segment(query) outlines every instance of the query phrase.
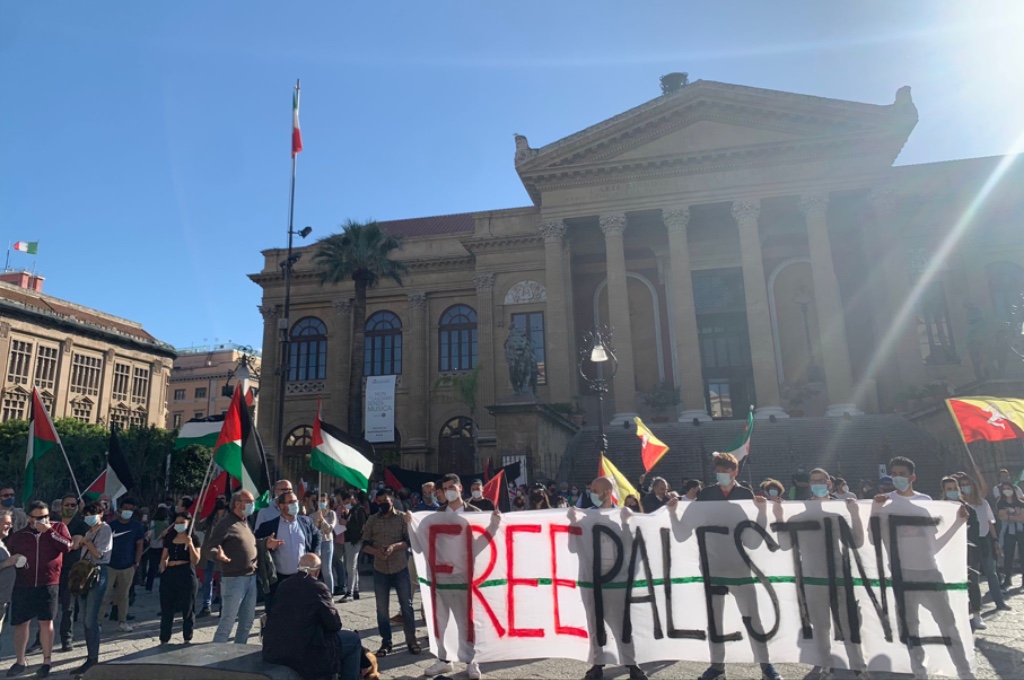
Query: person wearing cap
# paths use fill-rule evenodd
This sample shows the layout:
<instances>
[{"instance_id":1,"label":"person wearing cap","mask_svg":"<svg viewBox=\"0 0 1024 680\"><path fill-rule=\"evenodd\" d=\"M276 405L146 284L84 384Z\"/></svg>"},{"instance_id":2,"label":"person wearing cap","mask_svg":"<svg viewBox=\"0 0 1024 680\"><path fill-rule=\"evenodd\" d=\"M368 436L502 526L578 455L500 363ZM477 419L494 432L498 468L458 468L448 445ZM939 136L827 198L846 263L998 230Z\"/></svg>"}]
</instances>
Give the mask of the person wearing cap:
<instances>
[{"instance_id":1,"label":"person wearing cap","mask_svg":"<svg viewBox=\"0 0 1024 680\"><path fill-rule=\"evenodd\" d=\"M482 511L495 511L495 504L490 500L483 497L483 491L484 483L479 479L475 479L471 481L470 489L471 497L470 504Z\"/></svg>"}]
</instances>

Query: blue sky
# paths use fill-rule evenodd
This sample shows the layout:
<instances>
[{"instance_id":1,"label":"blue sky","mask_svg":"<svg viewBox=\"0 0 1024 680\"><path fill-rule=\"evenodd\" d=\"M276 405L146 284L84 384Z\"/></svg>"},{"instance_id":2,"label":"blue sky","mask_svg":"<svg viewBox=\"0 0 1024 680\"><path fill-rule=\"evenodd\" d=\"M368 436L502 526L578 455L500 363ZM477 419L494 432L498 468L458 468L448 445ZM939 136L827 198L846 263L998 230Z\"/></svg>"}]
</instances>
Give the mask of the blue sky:
<instances>
[{"instance_id":1,"label":"blue sky","mask_svg":"<svg viewBox=\"0 0 1024 680\"><path fill-rule=\"evenodd\" d=\"M37 266L53 295L140 321L154 336L178 346L228 340L258 346L261 342L260 289L245 277L263 266L259 250L284 244L287 221L291 86L302 78L302 124L306 149L300 156L295 225L313 225L316 237L332 232L348 217L386 219L528 205L529 201L513 168L513 133L527 134L533 146L540 146L657 96L659 75L680 69L704 79L873 103L890 103L900 85L911 85L921 119L898 164L1006 153L1024 130L1024 2L630 2L392 2L358 3L178 0L172 3L94 3L5 0L0 6L0 243L19 240L40 240L38 258L12 253L15 266Z\"/></svg>"}]
</instances>

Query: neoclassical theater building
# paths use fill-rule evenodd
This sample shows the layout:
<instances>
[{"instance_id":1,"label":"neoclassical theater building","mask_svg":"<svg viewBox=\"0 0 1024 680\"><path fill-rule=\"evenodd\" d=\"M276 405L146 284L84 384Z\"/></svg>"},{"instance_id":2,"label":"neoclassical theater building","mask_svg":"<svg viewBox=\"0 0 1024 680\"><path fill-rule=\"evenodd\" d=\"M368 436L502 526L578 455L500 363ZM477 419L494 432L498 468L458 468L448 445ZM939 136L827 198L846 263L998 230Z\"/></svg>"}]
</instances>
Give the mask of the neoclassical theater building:
<instances>
[{"instance_id":1,"label":"neoclassical theater building","mask_svg":"<svg viewBox=\"0 0 1024 680\"><path fill-rule=\"evenodd\" d=\"M979 329L1008 316L1024 285L1024 164L1006 156L913 165L894 165L919 118L907 86L884 104L852 102L701 80L668 88L654 99L562 139L538 146L517 134L514 164L532 204L519 208L382 222L387 232L404 238L400 259L411 269L402 287L388 282L369 292L366 326L365 374L397 376L395 444L403 466L427 470L466 469L470 409L439 382L443 376L482 366L475 414L483 456L499 457L516 447L498 436L489 407L511 394L503 346L511 328L521 328L533 342L540 370L537 398L564 411L572 403L592 427L598 420L597 404L576 371L583 333L597 322L611 327L619 367L605 405L605 422L614 428L638 414L648 421L689 429L745 417L751 404L760 420L781 422L867 419L899 410L929 390L957 390L978 380L987 360ZM285 325L296 354L287 373L285 419L287 469L300 473L318 398L323 400L325 419L345 425L350 346L352 287L321 285L312 267L312 246L305 246L294 272L289 323L281 324L284 250L265 250L265 268L250 278L263 288L264 413L276 414L278 332ZM532 470L553 476L563 451L534 452ZM679 404L654 409L651 391L671 395L678 388ZM277 441L273 417L259 420L265 442Z\"/></svg>"}]
</instances>

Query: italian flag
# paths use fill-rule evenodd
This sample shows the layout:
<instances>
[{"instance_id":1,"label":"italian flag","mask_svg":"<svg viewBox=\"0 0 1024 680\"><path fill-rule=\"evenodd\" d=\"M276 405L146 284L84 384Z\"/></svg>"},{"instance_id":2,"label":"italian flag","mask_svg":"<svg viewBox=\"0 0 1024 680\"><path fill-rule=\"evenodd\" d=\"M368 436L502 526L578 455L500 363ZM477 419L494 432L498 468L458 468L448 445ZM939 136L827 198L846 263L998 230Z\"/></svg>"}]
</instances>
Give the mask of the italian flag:
<instances>
[{"instance_id":1,"label":"italian flag","mask_svg":"<svg viewBox=\"0 0 1024 680\"><path fill-rule=\"evenodd\" d=\"M670 448L657 438L649 428L643 423L639 417L635 417L634 419L637 430L637 435L641 441L641 456L645 471L649 472L665 454Z\"/></svg>"},{"instance_id":2,"label":"italian flag","mask_svg":"<svg viewBox=\"0 0 1024 680\"><path fill-rule=\"evenodd\" d=\"M218 415L207 418L190 420L182 426L174 445L174 450L182 450L193 445L201 445L209 447L216 447L224 420L224 415Z\"/></svg>"},{"instance_id":3,"label":"italian flag","mask_svg":"<svg viewBox=\"0 0 1024 680\"><path fill-rule=\"evenodd\" d=\"M598 475L608 477L613 481L614 488L612 501L616 505L620 507L624 505L626 497L630 495L635 495L639 501L640 495L628 480L606 456L602 455L600 459L599 466Z\"/></svg>"},{"instance_id":4,"label":"italian flag","mask_svg":"<svg viewBox=\"0 0 1024 680\"><path fill-rule=\"evenodd\" d=\"M265 507L269 501L270 483L265 451L252 421L251 415L243 397L241 385L236 384L231 403L225 415L213 455L214 462L232 477L240 481L242 489L249 491L257 500L257 507Z\"/></svg>"},{"instance_id":5,"label":"italian flag","mask_svg":"<svg viewBox=\"0 0 1024 680\"><path fill-rule=\"evenodd\" d=\"M15 251L24 252L30 254L37 254L38 248L38 242L28 242L21 241L14 243L13 247Z\"/></svg>"},{"instance_id":6,"label":"italian flag","mask_svg":"<svg viewBox=\"0 0 1024 680\"><path fill-rule=\"evenodd\" d=\"M59 448L64 453L63 446L46 409L43 404L37 389L33 388L27 450L23 488L23 504L27 504L32 498L33 494L36 462L52 449ZM64 456L67 462L66 453Z\"/></svg>"},{"instance_id":7,"label":"italian flag","mask_svg":"<svg viewBox=\"0 0 1024 680\"><path fill-rule=\"evenodd\" d=\"M336 427L322 421L318 408L318 412L313 429L310 468L342 479L350 485L364 491L368 489L369 479L373 471L373 464L364 454L369 452L368 445L351 437Z\"/></svg>"},{"instance_id":8,"label":"italian flag","mask_svg":"<svg viewBox=\"0 0 1024 680\"><path fill-rule=\"evenodd\" d=\"M299 90L297 85L293 97L293 119L292 142L292 155L293 157L303 150L302 138L299 120Z\"/></svg>"},{"instance_id":9,"label":"italian flag","mask_svg":"<svg viewBox=\"0 0 1024 680\"><path fill-rule=\"evenodd\" d=\"M739 463L750 453L750 442L754 424L754 411L751 409L743 432L732 444L727 452L735 456Z\"/></svg>"}]
</instances>

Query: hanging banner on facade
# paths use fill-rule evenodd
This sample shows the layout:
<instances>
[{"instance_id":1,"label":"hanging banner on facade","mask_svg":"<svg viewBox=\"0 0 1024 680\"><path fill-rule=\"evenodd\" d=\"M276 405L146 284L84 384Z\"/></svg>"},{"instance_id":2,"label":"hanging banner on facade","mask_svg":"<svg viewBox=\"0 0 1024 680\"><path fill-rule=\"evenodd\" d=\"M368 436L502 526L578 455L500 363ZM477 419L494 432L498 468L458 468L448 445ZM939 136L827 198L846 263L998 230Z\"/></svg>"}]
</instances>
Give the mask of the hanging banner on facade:
<instances>
[{"instance_id":1,"label":"hanging banner on facade","mask_svg":"<svg viewBox=\"0 0 1024 680\"><path fill-rule=\"evenodd\" d=\"M958 503L897 500L879 504L870 501L809 503L695 502L645 515L622 510L555 510L508 513L416 513L412 520L412 540L431 649L438 658L491 662L556 657L610 665L682 660L709 662L788 662L860 670L969 676L973 666L973 646L968 616L966 521L958 516Z\"/></svg>"},{"instance_id":2,"label":"hanging banner on facade","mask_svg":"<svg viewBox=\"0 0 1024 680\"><path fill-rule=\"evenodd\" d=\"M370 376L366 378L364 421L365 437L366 441L380 443L394 441L394 419L396 375L387 376Z\"/></svg>"}]
</instances>

